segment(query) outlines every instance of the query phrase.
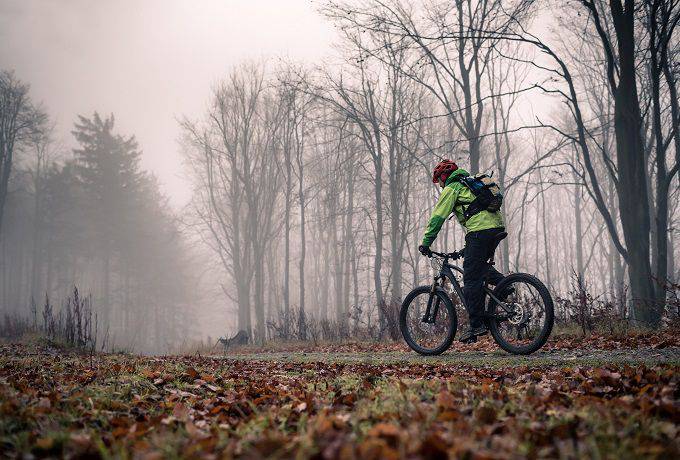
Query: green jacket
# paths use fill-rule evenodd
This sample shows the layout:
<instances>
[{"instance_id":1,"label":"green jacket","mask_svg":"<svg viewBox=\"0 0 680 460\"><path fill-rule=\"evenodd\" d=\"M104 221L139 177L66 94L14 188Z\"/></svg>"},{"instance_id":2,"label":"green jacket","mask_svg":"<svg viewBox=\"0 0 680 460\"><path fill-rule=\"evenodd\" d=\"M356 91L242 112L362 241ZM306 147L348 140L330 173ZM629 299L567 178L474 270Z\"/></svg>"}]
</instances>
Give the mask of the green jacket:
<instances>
[{"instance_id":1,"label":"green jacket","mask_svg":"<svg viewBox=\"0 0 680 460\"><path fill-rule=\"evenodd\" d=\"M429 247L436 238L438 233L448 216L453 212L460 223L465 229L466 233L471 232L494 228L500 228L504 227L502 215L500 212L491 213L485 210L478 213L472 216L466 221L463 214L466 207L474 200L475 196L467 187L455 179L460 176L469 176L469 173L463 169L459 168L450 175L435 207L426 229L425 234L422 241L422 245Z\"/></svg>"}]
</instances>

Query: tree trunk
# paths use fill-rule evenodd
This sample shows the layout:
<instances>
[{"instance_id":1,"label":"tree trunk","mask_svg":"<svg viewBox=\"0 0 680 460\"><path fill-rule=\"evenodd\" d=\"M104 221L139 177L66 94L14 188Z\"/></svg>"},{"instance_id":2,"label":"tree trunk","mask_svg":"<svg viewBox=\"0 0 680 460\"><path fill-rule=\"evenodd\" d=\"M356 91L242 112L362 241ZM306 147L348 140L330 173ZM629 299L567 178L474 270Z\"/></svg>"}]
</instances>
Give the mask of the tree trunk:
<instances>
[{"instance_id":1,"label":"tree trunk","mask_svg":"<svg viewBox=\"0 0 680 460\"><path fill-rule=\"evenodd\" d=\"M546 283L548 288L552 290L553 286L551 272L551 255L548 235L549 231L549 227L546 216L547 214L547 210L541 170L539 168L539 180L541 183L541 212L543 231L544 254L546 265Z\"/></svg>"},{"instance_id":2,"label":"tree trunk","mask_svg":"<svg viewBox=\"0 0 680 460\"><path fill-rule=\"evenodd\" d=\"M671 116L672 126L676 127L680 127L680 104L677 91L676 83L676 79L670 66L669 58L667 58L662 60L662 71L668 87L671 112ZM675 159L676 164L680 164L680 132L676 132L674 135ZM678 173L678 184L680 187L680 173Z\"/></svg>"},{"instance_id":3,"label":"tree trunk","mask_svg":"<svg viewBox=\"0 0 680 460\"><path fill-rule=\"evenodd\" d=\"M356 240L352 239L352 257L351 261L352 265L353 287L353 304L356 310L352 313L355 315L354 320L354 327L355 335L358 328L359 316L359 292L358 269L358 256L356 248Z\"/></svg>"},{"instance_id":4,"label":"tree trunk","mask_svg":"<svg viewBox=\"0 0 680 460\"><path fill-rule=\"evenodd\" d=\"M401 184L398 178L398 168L394 162L390 161L392 163L389 174L391 178L390 183L390 237L391 259L391 272L392 292L391 305L397 305L401 303L402 295L402 261L401 246L400 242L401 238L400 232L401 222L399 196Z\"/></svg>"},{"instance_id":5,"label":"tree trunk","mask_svg":"<svg viewBox=\"0 0 680 460\"><path fill-rule=\"evenodd\" d=\"M378 309L381 331L386 327L386 320L383 311L383 306L384 302L383 298L381 274L382 266L383 236L383 219L382 196L382 166L379 162L375 162L376 172L374 187L374 194L376 209L375 249L373 273L376 301L376 305Z\"/></svg>"},{"instance_id":6,"label":"tree trunk","mask_svg":"<svg viewBox=\"0 0 680 460\"><path fill-rule=\"evenodd\" d=\"M670 237L668 255L668 276L671 281L679 281L675 277L675 237L674 233L670 233Z\"/></svg>"},{"instance_id":7,"label":"tree trunk","mask_svg":"<svg viewBox=\"0 0 680 460\"><path fill-rule=\"evenodd\" d=\"M33 224L32 247L31 278L31 295L32 299L38 299L39 295L40 275L41 269L40 250L42 246L41 230L42 228L41 219L40 192L39 188L40 166L37 166L36 177L34 188L35 197L34 198L34 215Z\"/></svg>"},{"instance_id":8,"label":"tree trunk","mask_svg":"<svg viewBox=\"0 0 680 460\"><path fill-rule=\"evenodd\" d=\"M620 185L617 191L620 207L620 216L627 250L635 319L645 325L656 326L660 320L660 313L654 304L655 293L650 262L650 231L649 208L646 184L644 147L641 133L642 125L635 70L634 0L625 0L626 9L622 11L620 0L611 0L612 12L618 40L619 68L619 80L615 95L615 125L617 152L617 163Z\"/></svg>"},{"instance_id":9,"label":"tree trunk","mask_svg":"<svg viewBox=\"0 0 680 460\"><path fill-rule=\"evenodd\" d=\"M328 225L324 225L324 229L322 229L321 234L323 238L323 250L324 248L323 267L321 289L321 300L320 311L322 319L327 319L328 317L329 296L330 284L330 258L327 256L330 250L329 243L329 238L328 234L329 230Z\"/></svg>"},{"instance_id":10,"label":"tree trunk","mask_svg":"<svg viewBox=\"0 0 680 460\"><path fill-rule=\"evenodd\" d=\"M579 185L574 185L574 196L575 200L574 205L574 213L576 248L577 274L580 280L582 280L584 276L583 243L582 238L582 220L581 216L582 212L581 207L581 191Z\"/></svg>"},{"instance_id":11,"label":"tree trunk","mask_svg":"<svg viewBox=\"0 0 680 460\"><path fill-rule=\"evenodd\" d=\"M340 323L344 314L342 306L342 284L343 280L342 271L342 264L344 257L343 251L345 247L341 248L338 240L337 215L338 210L341 206L340 199L336 196L336 200L328 211L331 213L330 226L329 230L331 233L331 252L326 254L326 257L330 259L332 256L334 270L333 275L335 314L336 321Z\"/></svg>"},{"instance_id":12,"label":"tree trunk","mask_svg":"<svg viewBox=\"0 0 680 460\"><path fill-rule=\"evenodd\" d=\"M260 247L260 250L254 251L255 257L255 294L254 298L255 304L255 309L257 324L257 332L256 336L259 344L263 344L265 339L264 291L264 252Z\"/></svg>"},{"instance_id":13,"label":"tree trunk","mask_svg":"<svg viewBox=\"0 0 680 460\"><path fill-rule=\"evenodd\" d=\"M353 229L353 220L354 208L353 204L354 196L354 168L350 161L347 178L348 182L348 193L344 234L345 256L345 260L343 264L344 270L344 297L343 301L344 309L344 316L340 320L341 326L344 332L347 333L347 325L348 311L350 304L350 272L356 269L356 260L352 264L352 259L356 257L353 253L355 245L355 241ZM356 273L354 273L354 279L356 284Z\"/></svg>"},{"instance_id":14,"label":"tree trunk","mask_svg":"<svg viewBox=\"0 0 680 460\"><path fill-rule=\"evenodd\" d=\"M250 340L253 340L253 332L251 318L250 295L250 287L246 280L237 277L236 281L237 287L238 321L238 331L243 330L247 332Z\"/></svg>"},{"instance_id":15,"label":"tree trunk","mask_svg":"<svg viewBox=\"0 0 680 460\"><path fill-rule=\"evenodd\" d=\"M278 263L274 262L280 260L277 246L271 248L273 258L272 262L266 264L266 283L268 299L266 304L267 308L265 315L267 322L271 321L273 319L274 315L280 312L280 308L277 278L278 268Z\"/></svg>"},{"instance_id":16,"label":"tree trunk","mask_svg":"<svg viewBox=\"0 0 680 460\"><path fill-rule=\"evenodd\" d=\"M464 103L464 118L465 134L468 139L469 154L470 162L470 172L472 175L479 173L480 165L480 145L481 141L479 137L480 120L479 116L483 108L483 101L481 100L479 92L475 92L476 97L473 104L472 91L472 86L470 76L470 68L465 61L466 53L465 39L460 38L458 48L458 67L460 82L460 87L463 93ZM458 31L462 37L465 35L465 31L464 6L462 1L458 0L456 4L458 16ZM480 55L479 49L474 49L475 58L475 65ZM478 112L473 114L473 109ZM479 86L479 80L475 83Z\"/></svg>"},{"instance_id":17,"label":"tree trunk","mask_svg":"<svg viewBox=\"0 0 680 460\"><path fill-rule=\"evenodd\" d=\"M111 306L112 304L110 300L110 255L108 249L104 255L103 266L103 300L102 304L103 312L103 321L104 327L108 328L111 327Z\"/></svg>"},{"instance_id":18,"label":"tree trunk","mask_svg":"<svg viewBox=\"0 0 680 460\"><path fill-rule=\"evenodd\" d=\"M300 227L301 249L299 267L299 293L300 297L299 302L300 307L299 318L299 328L300 340L306 341L307 337L305 311L305 268L306 246L305 219L305 198L304 194L302 168L300 162L300 174L299 181L298 196L300 203Z\"/></svg>"},{"instance_id":19,"label":"tree trunk","mask_svg":"<svg viewBox=\"0 0 680 460\"><path fill-rule=\"evenodd\" d=\"M286 178L284 224L284 281L283 285L284 317L284 330L283 334L285 339L288 339L290 334L290 281L290 233L291 225L290 221L291 215L291 203L292 171L289 154L286 159Z\"/></svg>"},{"instance_id":20,"label":"tree trunk","mask_svg":"<svg viewBox=\"0 0 680 460\"><path fill-rule=\"evenodd\" d=\"M653 265L656 284L656 292L655 305L662 309L665 304L666 286L668 275L668 227L669 215L668 198L673 172L669 174L666 167L666 148L663 134L661 97L660 92L663 69L668 67L667 51L660 49L661 42L667 38L664 33L658 30L658 21L663 21L666 15L655 9L649 19L649 35L650 53L649 76L651 83L653 130L656 150L655 154L656 168L656 201L655 226L656 239L654 249ZM674 79L669 79L668 83L671 106L671 122L677 122L677 97L674 90ZM677 131L674 135L677 149L679 142ZM678 127L672 124L673 129Z\"/></svg>"}]
</instances>

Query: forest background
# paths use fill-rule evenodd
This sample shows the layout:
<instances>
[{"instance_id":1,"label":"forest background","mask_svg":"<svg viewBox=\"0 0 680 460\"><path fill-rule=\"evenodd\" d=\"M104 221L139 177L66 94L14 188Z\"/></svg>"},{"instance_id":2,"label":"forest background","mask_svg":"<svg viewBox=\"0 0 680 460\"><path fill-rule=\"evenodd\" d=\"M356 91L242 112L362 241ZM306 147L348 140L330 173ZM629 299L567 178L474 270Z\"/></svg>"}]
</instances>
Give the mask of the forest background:
<instances>
[{"instance_id":1,"label":"forest background","mask_svg":"<svg viewBox=\"0 0 680 460\"><path fill-rule=\"evenodd\" d=\"M173 107L172 129L162 133L181 156L182 180L169 180L166 152L151 152L137 140L148 134L103 106L72 114L72 121L57 120L29 87L31 80L3 63L21 61L2 54L0 135L0 300L6 325L18 317L37 322L47 306L64 312L77 285L109 346L148 352L168 352L187 343L245 330L253 340L398 339L394 315L405 292L429 279L431 270L416 249L437 194L428 176L439 158L452 158L473 172L492 171L506 193L504 215L510 236L499 249L499 269L538 274L558 299L558 322L592 329L599 320L652 328L678 318L678 204L680 159L677 25L680 7L669 1L618 2L476 1L411 3L372 0L356 2L325 2L305 5L300 24L325 24L333 29L328 58L301 59L288 56L240 60L212 73L208 99L193 98L201 110L185 114ZM122 26L135 39L125 51L135 57L134 44L154 45L164 55L162 26L149 36L141 13ZM440 249L457 250L463 245L462 231L450 222L435 244ZM126 54L103 54L100 61L125 70ZM10 2L1 16L6 23L26 13ZM178 74L185 75L194 61L174 62ZM138 110L155 101L137 93ZM168 105L179 96L161 84ZM115 99L118 86L97 90ZM165 185L153 173L155 164L166 178ZM104 32L104 43L117 42Z\"/></svg>"}]
</instances>

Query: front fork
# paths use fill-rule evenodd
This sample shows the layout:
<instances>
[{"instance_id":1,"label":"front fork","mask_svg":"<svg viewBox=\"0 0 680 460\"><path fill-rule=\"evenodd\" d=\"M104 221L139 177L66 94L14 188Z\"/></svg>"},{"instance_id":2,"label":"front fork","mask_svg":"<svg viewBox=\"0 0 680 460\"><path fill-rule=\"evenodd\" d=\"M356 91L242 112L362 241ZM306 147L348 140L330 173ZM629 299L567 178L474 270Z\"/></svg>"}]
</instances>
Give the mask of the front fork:
<instances>
[{"instance_id":1,"label":"front fork","mask_svg":"<svg viewBox=\"0 0 680 460\"><path fill-rule=\"evenodd\" d=\"M436 290L438 286L444 287L446 281L446 277L442 275L439 275L434 278L428 299L427 307L424 315L421 322L428 324L434 324L438 313L441 301L440 297L436 295Z\"/></svg>"}]
</instances>

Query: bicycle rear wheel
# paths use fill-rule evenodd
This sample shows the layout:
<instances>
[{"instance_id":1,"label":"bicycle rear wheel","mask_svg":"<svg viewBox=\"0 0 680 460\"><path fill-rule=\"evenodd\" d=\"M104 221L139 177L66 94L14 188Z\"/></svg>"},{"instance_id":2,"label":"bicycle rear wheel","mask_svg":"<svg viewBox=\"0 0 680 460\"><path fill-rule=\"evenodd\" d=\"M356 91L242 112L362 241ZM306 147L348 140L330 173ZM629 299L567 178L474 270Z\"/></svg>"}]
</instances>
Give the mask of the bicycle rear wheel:
<instances>
[{"instance_id":1,"label":"bicycle rear wheel","mask_svg":"<svg viewBox=\"0 0 680 460\"><path fill-rule=\"evenodd\" d=\"M437 355L442 353L450 347L455 335L457 327L457 316L451 300L443 289L438 288L431 295L431 286L421 286L410 292L405 299L400 310L400 329L405 340L411 349L422 355Z\"/></svg>"},{"instance_id":2,"label":"bicycle rear wheel","mask_svg":"<svg viewBox=\"0 0 680 460\"><path fill-rule=\"evenodd\" d=\"M545 344L552 330L554 322L554 308L552 298L546 286L537 278L532 275L523 273L518 273L510 275L503 279L493 291L493 295L501 301L502 306L491 297L486 311L490 313L489 322L491 335L501 348L510 353L525 355L535 352Z\"/></svg>"}]
</instances>

